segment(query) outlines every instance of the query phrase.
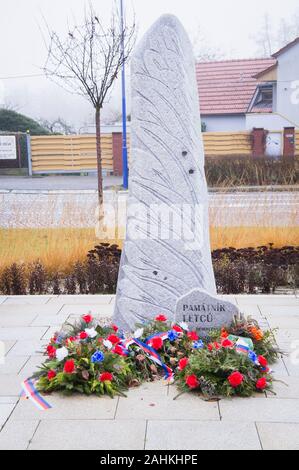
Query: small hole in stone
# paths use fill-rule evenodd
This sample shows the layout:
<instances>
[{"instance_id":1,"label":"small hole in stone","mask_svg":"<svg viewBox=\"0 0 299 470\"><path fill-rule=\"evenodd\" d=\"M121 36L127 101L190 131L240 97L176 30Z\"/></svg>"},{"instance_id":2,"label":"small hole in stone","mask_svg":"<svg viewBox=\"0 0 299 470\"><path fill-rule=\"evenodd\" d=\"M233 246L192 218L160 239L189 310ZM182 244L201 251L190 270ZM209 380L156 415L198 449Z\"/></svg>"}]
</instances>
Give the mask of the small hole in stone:
<instances>
[{"instance_id":1,"label":"small hole in stone","mask_svg":"<svg viewBox=\"0 0 299 470\"><path fill-rule=\"evenodd\" d=\"M190 169L189 172L190 176L191 175L195 173L195 170L194 169Z\"/></svg>"},{"instance_id":2,"label":"small hole in stone","mask_svg":"<svg viewBox=\"0 0 299 470\"><path fill-rule=\"evenodd\" d=\"M183 151L182 154L183 157L185 157L189 154L188 153L187 151Z\"/></svg>"},{"instance_id":3,"label":"small hole in stone","mask_svg":"<svg viewBox=\"0 0 299 470\"><path fill-rule=\"evenodd\" d=\"M159 274L157 273L159 272L155 271L152 273L156 276Z\"/></svg>"},{"instance_id":4,"label":"small hole in stone","mask_svg":"<svg viewBox=\"0 0 299 470\"><path fill-rule=\"evenodd\" d=\"M169 279L166 277L165 276L164 281L167 281Z\"/></svg>"}]
</instances>

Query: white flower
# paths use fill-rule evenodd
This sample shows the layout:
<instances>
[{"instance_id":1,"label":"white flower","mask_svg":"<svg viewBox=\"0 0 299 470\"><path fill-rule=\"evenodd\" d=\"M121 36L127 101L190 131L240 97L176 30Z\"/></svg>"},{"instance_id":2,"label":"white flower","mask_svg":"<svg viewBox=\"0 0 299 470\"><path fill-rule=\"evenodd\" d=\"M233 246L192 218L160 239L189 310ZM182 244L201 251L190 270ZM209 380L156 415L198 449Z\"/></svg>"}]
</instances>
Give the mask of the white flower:
<instances>
[{"instance_id":1,"label":"white flower","mask_svg":"<svg viewBox=\"0 0 299 470\"><path fill-rule=\"evenodd\" d=\"M188 331L189 329L189 327L187 323L183 322L182 321L179 325L183 330Z\"/></svg>"},{"instance_id":2,"label":"white flower","mask_svg":"<svg viewBox=\"0 0 299 470\"><path fill-rule=\"evenodd\" d=\"M68 348L63 347L59 349L57 349L56 354L56 356L57 360L61 362L62 361L67 357L68 357L69 353L67 349Z\"/></svg>"},{"instance_id":3,"label":"white flower","mask_svg":"<svg viewBox=\"0 0 299 470\"><path fill-rule=\"evenodd\" d=\"M85 331L91 339L95 338L98 334L96 330L94 329L96 328L86 328Z\"/></svg>"},{"instance_id":4,"label":"white flower","mask_svg":"<svg viewBox=\"0 0 299 470\"><path fill-rule=\"evenodd\" d=\"M109 350L111 350L113 348L113 344L108 340L104 340L103 343L104 346Z\"/></svg>"},{"instance_id":5,"label":"white flower","mask_svg":"<svg viewBox=\"0 0 299 470\"><path fill-rule=\"evenodd\" d=\"M143 328L139 328L141 329L136 330L133 336L133 337L137 339L143 336L144 330Z\"/></svg>"}]
</instances>

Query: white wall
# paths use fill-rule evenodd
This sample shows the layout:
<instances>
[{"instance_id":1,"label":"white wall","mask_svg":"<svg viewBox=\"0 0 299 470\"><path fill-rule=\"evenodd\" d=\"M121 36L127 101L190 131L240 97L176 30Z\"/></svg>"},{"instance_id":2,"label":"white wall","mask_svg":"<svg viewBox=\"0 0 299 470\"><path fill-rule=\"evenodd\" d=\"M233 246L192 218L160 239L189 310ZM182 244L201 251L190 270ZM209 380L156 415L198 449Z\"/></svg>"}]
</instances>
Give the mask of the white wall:
<instances>
[{"instance_id":1,"label":"white wall","mask_svg":"<svg viewBox=\"0 0 299 470\"><path fill-rule=\"evenodd\" d=\"M202 122L206 123L207 128L207 132L236 131L242 131L246 129L246 120L245 115L223 115L215 116L201 115Z\"/></svg>"},{"instance_id":2,"label":"white wall","mask_svg":"<svg viewBox=\"0 0 299 470\"><path fill-rule=\"evenodd\" d=\"M287 117L291 121L293 126L299 128L299 43L296 44L278 57L277 95L277 112L283 116Z\"/></svg>"},{"instance_id":3,"label":"white wall","mask_svg":"<svg viewBox=\"0 0 299 470\"><path fill-rule=\"evenodd\" d=\"M274 113L250 113L246 115L246 130L250 131L254 128L263 128L270 131L281 131L285 127L292 127L293 123L285 119L279 115Z\"/></svg>"}]
</instances>

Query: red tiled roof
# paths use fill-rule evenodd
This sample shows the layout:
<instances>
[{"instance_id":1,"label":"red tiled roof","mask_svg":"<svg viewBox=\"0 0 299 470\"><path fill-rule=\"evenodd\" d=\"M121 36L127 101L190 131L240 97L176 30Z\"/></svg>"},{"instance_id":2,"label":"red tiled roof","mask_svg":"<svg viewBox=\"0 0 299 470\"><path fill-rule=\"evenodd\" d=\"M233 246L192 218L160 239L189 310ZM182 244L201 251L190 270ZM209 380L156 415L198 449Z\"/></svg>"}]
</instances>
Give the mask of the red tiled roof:
<instances>
[{"instance_id":1,"label":"red tiled roof","mask_svg":"<svg viewBox=\"0 0 299 470\"><path fill-rule=\"evenodd\" d=\"M268 59L233 60L213 62L201 62L196 65L201 111L202 115L221 114L241 114L246 113L257 86L258 82L254 77L257 74L275 64L276 60L272 58Z\"/></svg>"}]
</instances>

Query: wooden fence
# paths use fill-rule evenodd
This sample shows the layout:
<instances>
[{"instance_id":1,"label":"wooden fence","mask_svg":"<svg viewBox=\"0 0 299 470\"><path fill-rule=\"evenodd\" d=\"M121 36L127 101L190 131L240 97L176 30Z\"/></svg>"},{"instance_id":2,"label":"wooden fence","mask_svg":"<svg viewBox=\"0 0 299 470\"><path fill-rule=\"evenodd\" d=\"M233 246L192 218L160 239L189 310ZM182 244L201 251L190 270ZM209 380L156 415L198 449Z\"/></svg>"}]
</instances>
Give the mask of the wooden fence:
<instances>
[{"instance_id":1,"label":"wooden fence","mask_svg":"<svg viewBox=\"0 0 299 470\"><path fill-rule=\"evenodd\" d=\"M33 174L49 173L78 173L96 170L96 144L94 135L78 135L74 136L39 136L31 137L32 170ZM252 143L251 132L207 132L203 134L205 153L206 157L252 156ZM108 173L112 173L114 169L116 159L121 159L121 145L114 145L114 138L115 134L103 134L102 138L103 170ZM299 130L296 133L296 156L299 156ZM130 138L128 138L128 147L130 147Z\"/></svg>"},{"instance_id":2,"label":"wooden fence","mask_svg":"<svg viewBox=\"0 0 299 470\"><path fill-rule=\"evenodd\" d=\"M96 170L97 165L96 160L96 143L94 135L80 135L76 136L37 136L31 137L32 170L33 174L44 173L54 173L67 172L72 173ZM104 171L113 172L112 134L102 135L102 157Z\"/></svg>"}]
</instances>

